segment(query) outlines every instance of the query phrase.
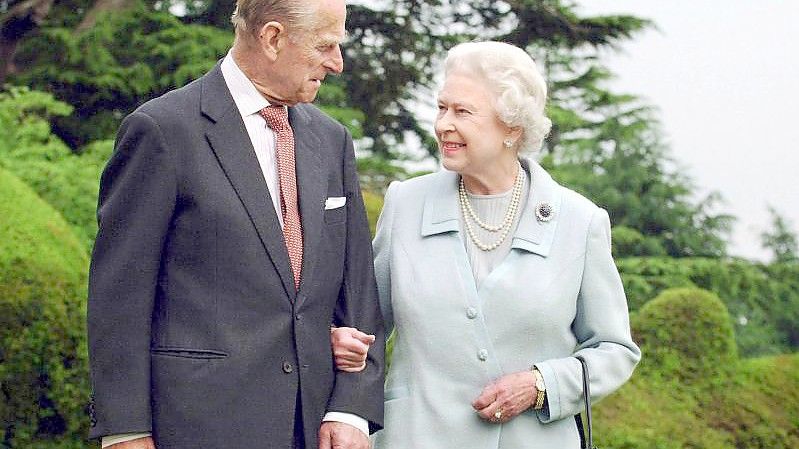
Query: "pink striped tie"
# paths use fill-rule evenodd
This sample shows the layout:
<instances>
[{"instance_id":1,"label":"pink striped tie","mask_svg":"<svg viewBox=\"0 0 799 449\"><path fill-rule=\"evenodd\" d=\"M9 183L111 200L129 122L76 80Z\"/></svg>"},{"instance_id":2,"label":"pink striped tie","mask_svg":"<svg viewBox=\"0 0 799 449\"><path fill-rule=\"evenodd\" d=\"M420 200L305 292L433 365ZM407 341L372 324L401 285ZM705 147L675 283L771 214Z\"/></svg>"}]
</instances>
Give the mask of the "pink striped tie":
<instances>
[{"instance_id":1,"label":"pink striped tie","mask_svg":"<svg viewBox=\"0 0 799 449\"><path fill-rule=\"evenodd\" d=\"M294 275L295 288L299 289L301 275L303 248L302 226L299 212L295 162L295 152L293 132L289 124L286 107L281 106L269 106L259 112L276 135L276 153L280 192L280 201L283 220L283 234L289 257L292 271Z\"/></svg>"}]
</instances>

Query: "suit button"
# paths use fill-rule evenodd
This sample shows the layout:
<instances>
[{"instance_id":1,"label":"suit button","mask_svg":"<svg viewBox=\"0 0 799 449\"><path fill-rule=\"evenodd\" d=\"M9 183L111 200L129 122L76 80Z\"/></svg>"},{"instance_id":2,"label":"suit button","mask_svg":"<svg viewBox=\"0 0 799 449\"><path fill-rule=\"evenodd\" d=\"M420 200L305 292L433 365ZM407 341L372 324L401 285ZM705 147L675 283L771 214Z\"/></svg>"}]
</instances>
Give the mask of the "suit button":
<instances>
[{"instance_id":1,"label":"suit button","mask_svg":"<svg viewBox=\"0 0 799 449\"><path fill-rule=\"evenodd\" d=\"M476 309L473 307L468 307L466 311L466 316L470 319L474 319L476 318L478 314Z\"/></svg>"},{"instance_id":2,"label":"suit button","mask_svg":"<svg viewBox=\"0 0 799 449\"><path fill-rule=\"evenodd\" d=\"M486 361L488 357L488 351L485 349L480 349L478 352L478 359L482 361Z\"/></svg>"},{"instance_id":3,"label":"suit button","mask_svg":"<svg viewBox=\"0 0 799 449\"><path fill-rule=\"evenodd\" d=\"M296 313L295 318L297 321L301 321L302 317L301 314L297 314Z\"/></svg>"},{"instance_id":4,"label":"suit button","mask_svg":"<svg viewBox=\"0 0 799 449\"><path fill-rule=\"evenodd\" d=\"M293 367L291 363L287 362L283 362L282 367L282 368L285 373L289 373L293 372Z\"/></svg>"}]
</instances>

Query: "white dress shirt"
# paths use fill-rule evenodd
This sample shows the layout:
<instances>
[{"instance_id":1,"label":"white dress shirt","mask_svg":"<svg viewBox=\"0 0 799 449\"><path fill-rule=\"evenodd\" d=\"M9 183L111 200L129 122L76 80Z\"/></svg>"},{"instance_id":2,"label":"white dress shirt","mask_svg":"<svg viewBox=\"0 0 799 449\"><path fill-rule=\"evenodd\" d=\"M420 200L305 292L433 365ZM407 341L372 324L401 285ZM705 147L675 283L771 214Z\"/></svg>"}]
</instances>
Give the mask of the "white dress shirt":
<instances>
[{"instance_id":1,"label":"white dress shirt","mask_svg":"<svg viewBox=\"0 0 799 449\"><path fill-rule=\"evenodd\" d=\"M279 183L276 155L276 138L274 133L267 125L265 119L258 113L270 104L257 90L235 62L231 52L227 53L221 64L221 70L226 84L241 115L254 149L271 197L273 206L282 229L283 219L280 206ZM327 412L322 421L332 421L345 423L354 426L369 436L368 420L354 414L339 412ZM103 437L101 442L102 448L151 435L151 433L129 433Z\"/></svg>"}]
</instances>

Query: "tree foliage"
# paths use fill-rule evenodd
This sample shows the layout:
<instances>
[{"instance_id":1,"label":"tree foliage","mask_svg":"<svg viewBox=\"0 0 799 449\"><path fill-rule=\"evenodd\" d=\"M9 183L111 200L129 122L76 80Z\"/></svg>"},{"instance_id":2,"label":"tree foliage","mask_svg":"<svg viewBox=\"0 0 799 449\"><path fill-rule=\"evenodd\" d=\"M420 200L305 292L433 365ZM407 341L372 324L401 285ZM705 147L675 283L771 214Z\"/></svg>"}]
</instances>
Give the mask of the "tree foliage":
<instances>
[{"instance_id":1,"label":"tree foliage","mask_svg":"<svg viewBox=\"0 0 799 449\"><path fill-rule=\"evenodd\" d=\"M67 116L54 120L56 133L73 148L79 148L92 141L113 138L122 117L147 100L187 83L208 71L227 50L232 42L231 34L212 27L196 25L186 26L171 13L150 10L144 4L138 3L133 8L121 12L103 13L95 26L79 33L67 26L44 26L39 35L26 41L18 50L18 59L26 61L26 69L11 79L14 83L53 93L56 98L73 106L75 111Z\"/></svg>"},{"instance_id":2,"label":"tree foliage","mask_svg":"<svg viewBox=\"0 0 799 449\"><path fill-rule=\"evenodd\" d=\"M772 229L761 233L761 243L763 248L769 250L772 254L772 260L776 263L789 263L799 261L799 245L797 242L797 235L792 229L791 223L772 206L768 207L771 216L772 224Z\"/></svg>"}]
</instances>

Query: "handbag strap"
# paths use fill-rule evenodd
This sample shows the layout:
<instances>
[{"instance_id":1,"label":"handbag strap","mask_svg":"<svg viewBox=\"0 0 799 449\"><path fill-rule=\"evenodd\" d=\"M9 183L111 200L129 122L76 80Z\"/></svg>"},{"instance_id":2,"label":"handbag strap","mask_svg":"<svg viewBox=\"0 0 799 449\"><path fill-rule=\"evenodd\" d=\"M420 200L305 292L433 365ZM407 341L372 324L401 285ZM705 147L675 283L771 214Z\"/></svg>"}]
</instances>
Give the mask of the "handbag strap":
<instances>
[{"instance_id":1,"label":"handbag strap","mask_svg":"<svg viewBox=\"0 0 799 449\"><path fill-rule=\"evenodd\" d=\"M591 401L590 392L590 381L588 368L586 362L582 356L575 356L580 361L582 369L584 401L585 407L585 414L587 427L587 431L585 433L581 432L581 436L584 436L584 449L594 449L592 433ZM578 419L578 424L582 430L582 420Z\"/></svg>"}]
</instances>

